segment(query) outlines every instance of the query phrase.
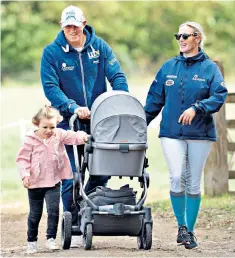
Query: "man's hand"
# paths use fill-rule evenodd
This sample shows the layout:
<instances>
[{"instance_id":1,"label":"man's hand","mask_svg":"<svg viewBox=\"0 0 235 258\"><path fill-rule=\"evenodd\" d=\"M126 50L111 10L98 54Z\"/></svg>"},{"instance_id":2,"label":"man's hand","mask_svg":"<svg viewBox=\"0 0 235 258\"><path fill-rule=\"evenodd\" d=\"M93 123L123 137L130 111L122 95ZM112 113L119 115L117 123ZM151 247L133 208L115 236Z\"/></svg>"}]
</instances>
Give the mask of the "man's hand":
<instances>
[{"instance_id":1,"label":"man's hand","mask_svg":"<svg viewBox=\"0 0 235 258\"><path fill-rule=\"evenodd\" d=\"M195 110L191 107L189 108L183 112L179 118L178 122L183 124L184 125L191 125L192 121L194 118L196 114Z\"/></svg>"},{"instance_id":2,"label":"man's hand","mask_svg":"<svg viewBox=\"0 0 235 258\"><path fill-rule=\"evenodd\" d=\"M82 119L90 119L90 110L86 107L80 107L76 109L75 112L76 113L77 113L79 118Z\"/></svg>"},{"instance_id":3,"label":"man's hand","mask_svg":"<svg viewBox=\"0 0 235 258\"><path fill-rule=\"evenodd\" d=\"M24 177L23 182L23 184L25 188L29 188L30 183L29 182L29 177L27 176L28 177Z\"/></svg>"}]
</instances>

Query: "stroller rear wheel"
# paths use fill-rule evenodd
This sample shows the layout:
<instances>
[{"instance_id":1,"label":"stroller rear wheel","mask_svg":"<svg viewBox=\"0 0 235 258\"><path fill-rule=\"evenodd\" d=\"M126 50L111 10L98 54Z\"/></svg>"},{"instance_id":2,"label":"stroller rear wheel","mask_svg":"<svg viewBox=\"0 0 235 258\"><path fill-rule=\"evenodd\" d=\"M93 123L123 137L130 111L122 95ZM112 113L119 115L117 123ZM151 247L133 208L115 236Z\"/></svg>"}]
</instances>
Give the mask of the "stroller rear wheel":
<instances>
[{"instance_id":1,"label":"stroller rear wheel","mask_svg":"<svg viewBox=\"0 0 235 258\"><path fill-rule=\"evenodd\" d=\"M147 250L151 249L152 243L152 228L151 224L147 223L148 224L145 224L144 228L143 237L142 235L137 237L137 241L138 247L139 249L143 249Z\"/></svg>"},{"instance_id":2,"label":"stroller rear wheel","mask_svg":"<svg viewBox=\"0 0 235 258\"><path fill-rule=\"evenodd\" d=\"M93 235L92 228L92 224L87 224L85 228L85 230L83 236L83 245L85 250L90 250L92 245L92 239Z\"/></svg>"},{"instance_id":3,"label":"stroller rear wheel","mask_svg":"<svg viewBox=\"0 0 235 258\"><path fill-rule=\"evenodd\" d=\"M71 244L71 240L72 224L72 214L69 212L67 211L63 213L62 222L61 237L61 241L62 249L69 249Z\"/></svg>"}]
</instances>

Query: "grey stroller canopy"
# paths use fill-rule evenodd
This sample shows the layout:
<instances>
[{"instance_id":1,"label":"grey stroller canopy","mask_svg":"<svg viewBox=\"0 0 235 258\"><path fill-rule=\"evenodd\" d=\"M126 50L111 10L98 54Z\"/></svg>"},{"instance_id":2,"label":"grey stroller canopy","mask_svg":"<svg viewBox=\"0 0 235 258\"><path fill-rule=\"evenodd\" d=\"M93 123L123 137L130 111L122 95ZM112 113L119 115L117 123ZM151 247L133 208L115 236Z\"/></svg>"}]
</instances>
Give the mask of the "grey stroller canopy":
<instances>
[{"instance_id":1,"label":"grey stroller canopy","mask_svg":"<svg viewBox=\"0 0 235 258\"><path fill-rule=\"evenodd\" d=\"M138 144L147 142L147 129L145 113L142 105L135 97L128 93L123 91L111 91L103 94L98 97L93 104L91 110L91 133L95 142L100 143L112 143L116 144L119 143Z\"/></svg>"}]
</instances>

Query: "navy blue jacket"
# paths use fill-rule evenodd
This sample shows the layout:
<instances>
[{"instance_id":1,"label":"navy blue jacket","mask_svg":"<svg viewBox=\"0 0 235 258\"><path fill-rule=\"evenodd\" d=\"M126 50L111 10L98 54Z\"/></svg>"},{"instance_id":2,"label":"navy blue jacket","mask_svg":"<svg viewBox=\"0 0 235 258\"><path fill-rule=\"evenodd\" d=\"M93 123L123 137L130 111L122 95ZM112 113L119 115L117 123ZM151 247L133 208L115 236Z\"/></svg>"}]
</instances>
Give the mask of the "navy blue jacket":
<instances>
[{"instance_id":1,"label":"navy blue jacket","mask_svg":"<svg viewBox=\"0 0 235 258\"><path fill-rule=\"evenodd\" d=\"M219 111L226 98L227 92L225 86L223 77L217 65L201 50L195 57L184 58L182 54L165 62L157 74L155 79L152 83L148 93L145 109L147 121L147 125L158 115L162 108L163 108L159 137L165 137L177 139L195 139L216 141L216 132L212 114ZM183 112L192 106L196 112L196 114L191 125L183 125L178 123L178 119Z\"/></svg>"},{"instance_id":2,"label":"navy blue jacket","mask_svg":"<svg viewBox=\"0 0 235 258\"><path fill-rule=\"evenodd\" d=\"M119 90L128 91L128 88L126 78L110 46L102 39L96 36L94 29L87 24L83 32L86 34L86 42L83 50L79 53L67 42L63 31L60 31L54 42L46 46L43 52L41 63L41 79L45 95L54 107L60 111L64 118L64 122L68 123L68 119L74 112L74 110L80 106L84 107L86 106L90 109L93 102L99 95L107 91L106 78L108 79L113 90Z\"/></svg>"}]
</instances>

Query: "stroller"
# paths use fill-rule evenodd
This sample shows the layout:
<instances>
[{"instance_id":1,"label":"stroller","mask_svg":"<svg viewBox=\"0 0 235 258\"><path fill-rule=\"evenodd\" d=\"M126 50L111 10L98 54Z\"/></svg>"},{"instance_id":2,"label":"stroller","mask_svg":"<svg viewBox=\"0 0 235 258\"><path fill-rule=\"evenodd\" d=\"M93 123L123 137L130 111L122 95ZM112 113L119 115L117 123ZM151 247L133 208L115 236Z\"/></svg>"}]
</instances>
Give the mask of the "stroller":
<instances>
[{"instance_id":1,"label":"stroller","mask_svg":"<svg viewBox=\"0 0 235 258\"><path fill-rule=\"evenodd\" d=\"M136 236L139 249L151 250L152 242L152 221L151 208L143 206L147 196L147 189L149 186L149 176L144 169L149 166L145 154L147 147L147 129L145 113L141 104L135 97L128 93L121 91L113 91L104 93L97 98L93 104L91 110L91 135L88 142L85 146L83 161L79 164L76 145L73 146L75 158L76 170L74 174L73 187L73 200L78 209L78 222L76 226L72 226L72 217L70 212L64 212L62 219L62 249L69 249L72 235L83 235L83 245L85 250L91 249L93 236ZM117 190L99 186L87 193L84 190L85 169L88 169L90 176L111 176L138 178L142 192L140 199L136 202L136 193L133 189L126 185ZM70 118L70 128L74 131L74 122L78 121L76 113Z\"/></svg>"}]
</instances>

